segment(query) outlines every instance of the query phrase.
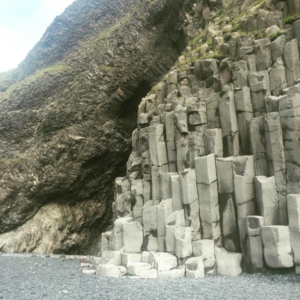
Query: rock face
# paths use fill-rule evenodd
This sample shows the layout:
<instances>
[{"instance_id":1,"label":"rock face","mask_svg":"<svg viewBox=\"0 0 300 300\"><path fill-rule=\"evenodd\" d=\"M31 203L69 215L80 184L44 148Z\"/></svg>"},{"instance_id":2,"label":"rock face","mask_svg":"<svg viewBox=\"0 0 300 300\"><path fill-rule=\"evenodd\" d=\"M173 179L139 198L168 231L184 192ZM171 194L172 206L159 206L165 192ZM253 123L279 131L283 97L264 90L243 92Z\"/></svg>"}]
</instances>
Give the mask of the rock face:
<instances>
[{"instance_id":1,"label":"rock face","mask_svg":"<svg viewBox=\"0 0 300 300\"><path fill-rule=\"evenodd\" d=\"M97 274L101 276L121 276L127 274L136 278L202 278L207 274L237 276L244 271L253 273L296 266L296 272L300 274L299 243L299 181L300 173L299 140L300 72L298 23L283 26L289 11L298 9L295 0L278 6L274 0L255 7L248 1L194 1L173 0L134 2L91 0L85 5L102 4L88 19L95 18L98 36L77 36L78 28L73 24L74 36L68 31L60 38L65 39L66 49L56 47L56 37L50 29L41 42L13 74L1 83L0 147L3 163L0 196L0 251L101 252ZM75 13L79 0L64 15ZM104 232L111 218L115 222L111 230ZM80 16L75 22L93 26ZM187 41L188 46L169 71ZM264 37L256 39L257 31L266 32ZM132 135L131 153L129 154L129 131ZM129 158L122 174L125 157ZM236 28L246 31L242 36ZM110 181L116 176L114 187ZM277 30L286 30L285 36ZM49 245L48 238L56 241ZM96 249L101 239L101 249ZM250 8L252 17L246 13Z\"/></svg>"},{"instance_id":2,"label":"rock face","mask_svg":"<svg viewBox=\"0 0 300 300\"><path fill-rule=\"evenodd\" d=\"M136 202L136 210L140 209L142 196L133 186L131 180L138 179L136 175L140 168L142 158L135 155L137 136L130 142L131 134L136 125L137 110L141 99L171 68L186 44L182 26L185 16L185 9L190 10L189 1L173 0L160 1L114 0L80 0L74 2L61 16L57 17L39 42L17 69L0 81L0 250L7 252L31 251L35 252L96 253L101 234L111 223L112 216L111 207L114 193L113 184L115 178L126 174L125 164L132 147L133 153L127 167L130 176L129 180L116 182L117 207L114 214L124 216L130 212L132 197ZM148 100L147 109L156 104ZM145 188L149 181L146 177L142 183ZM164 97L164 87L160 96ZM145 156L144 165L148 162Z\"/></svg>"},{"instance_id":3,"label":"rock face","mask_svg":"<svg viewBox=\"0 0 300 300\"><path fill-rule=\"evenodd\" d=\"M125 199L132 199L130 215L145 228L143 246L139 253L150 251L150 262L153 272L162 278L186 277L191 278L203 278L207 273L235 277L244 271L254 273L291 268L296 265L296 274L300 271L299 248L300 243L299 226L299 176L300 172L298 108L300 104L298 35L292 29L299 25L285 26L291 33L281 37L283 14L280 7L270 2L265 8L273 10L251 8L254 17L249 17L238 10L240 2L236 1L237 8L236 17L242 14L240 21L247 19L247 23L251 24L242 36L236 32L228 33L230 17L222 19L215 15L211 3L194 4L195 18L187 17L186 34L191 42L176 64L167 75L142 101L139 108L138 127L133 135L134 148L127 164L127 176L116 179L116 185L120 185L120 196L125 192L129 180L131 187L139 180L139 194L144 196L134 201L136 193L131 192L131 197L122 196L125 208L129 207ZM118 211L119 203L119 193L115 199L114 208L116 220L124 218ZM133 172L128 168L133 160L140 161L141 167ZM265 31L265 37L258 39L254 38L256 29ZM109 234L103 233L105 248L111 242L104 239ZM197 20L206 25L199 30ZM123 243L121 252L130 252L125 249ZM123 234L125 229L131 222L123 225ZM160 257L159 262L155 261L155 256ZM203 17L197 17L200 10ZM210 24L204 23L210 18ZM220 59L220 49L223 55Z\"/></svg>"}]
</instances>

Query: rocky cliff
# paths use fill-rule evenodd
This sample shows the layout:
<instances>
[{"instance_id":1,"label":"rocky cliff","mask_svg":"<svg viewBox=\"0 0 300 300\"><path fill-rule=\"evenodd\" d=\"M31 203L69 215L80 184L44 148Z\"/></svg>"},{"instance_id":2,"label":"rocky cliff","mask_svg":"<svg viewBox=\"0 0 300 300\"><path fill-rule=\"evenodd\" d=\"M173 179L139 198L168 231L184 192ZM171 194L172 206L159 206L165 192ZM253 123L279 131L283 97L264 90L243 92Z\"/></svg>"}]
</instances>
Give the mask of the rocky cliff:
<instances>
[{"instance_id":1,"label":"rocky cliff","mask_svg":"<svg viewBox=\"0 0 300 300\"><path fill-rule=\"evenodd\" d=\"M127 173L125 177L117 177L115 184L115 201L113 207L115 221L113 229L102 234L102 254L97 271L100 276L121 276L125 274L145 278L177 278L181 277L200 278L208 274L235 276L245 271L252 273L288 270L300 275L300 187L299 183L300 165L299 123L300 89L300 1L267 1L200 1L194 4L194 13L187 16L185 31L189 44L172 69L164 78L141 102L138 113L138 127L132 134L132 151L127 164Z\"/></svg>"},{"instance_id":2,"label":"rocky cliff","mask_svg":"<svg viewBox=\"0 0 300 300\"><path fill-rule=\"evenodd\" d=\"M193 11L189 1L175 0L151 1L129 0L77 0L60 16L56 18L43 37L17 69L1 76L0 91L0 251L11 252L32 251L36 252L97 253L98 242L102 231L112 223L111 204L113 200L113 182L115 177L126 174L125 166L131 149L130 136L136 125L138 104L156 83L169 71L186 45L184 30L185 11Z\"/></svg>"},{"instance_id":3,"label":"rocky cliff","mask_svg":"<svg viewBox=\"0 0 300 300\"><path fill-rule=\"evenodd\" d=\"M17 69L0 81L0 146L1 154L0 216L0 251L13 252L19 251L81 253L97 253L101 234L112 222L111 204L114 198L114 230L102 235L102 250L110 250L108 258L123 247L130 252L158 250L176 254L182 260L191 255L192 245L201 252L202 240L209 240L231 252L242 252L246 259L249 230L256 236L257 227L262 226L260 219L249 220L252 226L244 225L247 215L257 214L273 220L268 225L287 225L287 194L298 193L298 152L296 118L298 101L289 96L298 97L299 59L297 21L300 9L297 0L281 1L213 1L190 1L176 0L154 1L123 1L78 0L51 25L40 42ZM274 201L270 218L263 213L265 201ZM235 255L227 260L239 270L242 255ZM210 258L206 264L207 273L215 269ZM173 233L166 242L167 224ZM176 247L174 226L179 228ZM284 254L290 265L289 247ZM261 265L254 265L250 262L247 267L260 269ZM266 237L276 237L276 232L269 232ZM113 182L116 176L115 197L113 195ZM274 195L270 200L264 198L267 193ZM130 234L127 241L124 232ZM215 257L209 251L208 258Z\"/></svg>"}]
</instances>

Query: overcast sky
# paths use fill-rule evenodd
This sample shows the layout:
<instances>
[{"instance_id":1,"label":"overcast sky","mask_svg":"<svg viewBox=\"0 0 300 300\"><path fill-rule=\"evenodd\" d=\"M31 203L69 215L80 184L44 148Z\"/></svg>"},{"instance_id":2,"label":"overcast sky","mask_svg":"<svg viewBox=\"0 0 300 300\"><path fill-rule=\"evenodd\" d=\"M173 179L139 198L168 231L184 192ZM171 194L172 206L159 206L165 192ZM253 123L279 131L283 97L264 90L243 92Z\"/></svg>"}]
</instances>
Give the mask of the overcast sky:
<instances>
[{"instance_id":1,"label":"overcast sky","mask_svg":"<svg viewBox=\"0 0 300 300\"><path fill-rule=\"evenodd\" d=\"M74 0L0 0L0 73L17 67L20 62L25 58L27 54L41 38L47 27L51 24L55 17L63 12Z\"/></svg>"}]
</instances>

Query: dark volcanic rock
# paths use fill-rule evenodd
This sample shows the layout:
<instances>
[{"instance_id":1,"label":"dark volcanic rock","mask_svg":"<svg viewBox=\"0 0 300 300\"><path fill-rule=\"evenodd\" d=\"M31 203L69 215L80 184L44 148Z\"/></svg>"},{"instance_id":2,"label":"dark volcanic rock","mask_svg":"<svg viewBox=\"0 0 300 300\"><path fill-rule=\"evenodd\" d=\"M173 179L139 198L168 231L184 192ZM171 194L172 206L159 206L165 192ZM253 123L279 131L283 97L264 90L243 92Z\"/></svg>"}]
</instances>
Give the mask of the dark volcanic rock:
<instances>
[{"instance_id":1,"label":"dark volcanic rock","mask_svg":"<svg viewBox=\"0 0 300 300\"><path fill-rule=\"evenodd\" d=\"M113 182L116 176L125 175L125 164L131 149L130 140L132 131L136 125L137 107L141 100L172 66L186 45L182 28L185 17L184 13L188 4L181 0L125 0L77 0L49 27L43 37L16 70L0 82L0 250L7 252L34 251L38 252L95 253L101 233L110 225L113 196Z\"/></svg>"}]
</instances>

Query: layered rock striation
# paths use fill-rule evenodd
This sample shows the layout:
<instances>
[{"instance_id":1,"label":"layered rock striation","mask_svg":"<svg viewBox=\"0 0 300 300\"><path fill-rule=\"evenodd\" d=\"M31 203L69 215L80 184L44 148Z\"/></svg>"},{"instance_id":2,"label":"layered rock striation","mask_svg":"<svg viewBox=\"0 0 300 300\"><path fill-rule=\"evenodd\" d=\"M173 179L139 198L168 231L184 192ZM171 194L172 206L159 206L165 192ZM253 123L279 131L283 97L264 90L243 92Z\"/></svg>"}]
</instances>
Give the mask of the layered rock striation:
<instances>
[{"instance_id":1,"label":"layered rock striation","mask_svg":"<svg viewBox=\"0 0 300 300\"><path fill-rule=\"evenodd\" d=\"M139 255L137 259L123 264L126 268L144 266L132 275L145 278L169 278L180 277L201 278L208 274L236 276L244 271L252 273L293 268L296 264L296 273L299 273L298 249L299 245L299 181L300 161L297 156L300 152L298 137L300 130L298 111L300 100L299 47L300 43L297 16L291 18L298 1L224 2L218 7L214 1L199 1L194 7L195 17L187 16L186 33L190 40L189 46L172 69L164 78L140 103L138 115L138 127L132 134L132 153L127 164L127 175L116 179L114 210L115 225L112 230L102 234L101 252L103 256ZM113 262L101 259L99 268ZM126 230L129 226L134 229L129 237ZM128 244L137 245L132 251L127 248ZM246 9L252 13L251 17L245 13ZM158 257L163 259L157 264Z\"/></svg>"},{"instance_id":2,"label":"layered rock striation","mask_svg":"<svg viewBox=\"0 0 300 300\"><path fill-rule=\"evenodd\" d=\"M155 1L125 0L77 0L47 29L43 37L16 70L0 77L0 252L20 252L24 251L66 253L84 253L97 254L101 233L111 225L114 177L126 174L126 162L131 149L130 141L131 133L136 126L137 109L142 97L169 71L186 45L183 27L186 11L192 11L189 1L173 0ZM135 170L138 165L131 164L130 169Z\"/></svg>"}]
</instances>

